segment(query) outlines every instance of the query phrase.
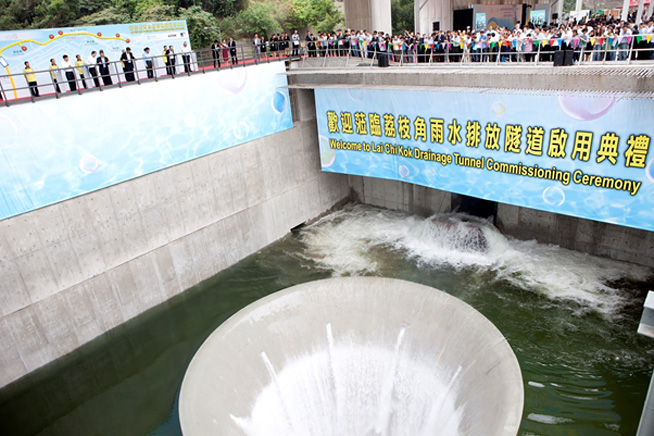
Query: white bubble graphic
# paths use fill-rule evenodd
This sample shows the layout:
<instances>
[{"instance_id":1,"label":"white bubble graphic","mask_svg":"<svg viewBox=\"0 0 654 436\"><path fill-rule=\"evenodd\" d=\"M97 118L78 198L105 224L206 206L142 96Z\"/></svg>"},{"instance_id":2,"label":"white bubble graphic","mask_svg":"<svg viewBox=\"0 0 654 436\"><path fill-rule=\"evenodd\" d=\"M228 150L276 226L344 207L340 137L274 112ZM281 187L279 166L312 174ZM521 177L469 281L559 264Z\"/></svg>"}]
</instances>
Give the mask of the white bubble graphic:
<instances>
[{"instance_id":1,"label":"white bubble graphic","mask_svg":"<svg viewBox=\"0 0 654 436\"><path fill-rule=\"evenodd\" d=\"M276 91L273 97L271 102L273 110L277 113L282 113L287 109L288 99L285 93L280 91Z\"/></svg>"},{"instance_id":2,"label":"white bubble graphic","mask_svg":"<svg viewBox=\"0 0 654 436\"><path fill-rule=\"evenodd\" d=\"M250 130L250 128L248 124L244 121L241 121L235 125L233 131L234 137L239 140L241 140L247 138L249 134Z\"/></svg>"},{"instance_id":3,"label":"white bubble graphic","mask_svg":"<svg viewBox=\"0 0 654 436\"><path fill-rule=\"evenodd\" d=\"M330 167L335 161L336 157L336 151L329 146L329 140L324 135L320 135L319 139L319 143L321 160L321 166L324 168Z\"/></svg>"},{"instance_id":4,"label":"white bubble graphic","mask_svg":"<svg viewBox=\"0 0 654 436\"><path fill-rule=\"evenodd\" d=\"M93 155L87 154L82 157L79 162L79 167L83 172L88 174L93 173L97 170L99 166L99 162L97 158Z\"/></svg>"},{"instance_id":5,"label":"white bubble graphic","mask_svg":"<svg viewBox=\"0 0 654 436\"><path fill-rule=\"evenodd\" d=\"M399 169L399 174L402 178L406 178L410 175L410 171L409 168L404 165L400 165L398 171Z\"/></svg>"},{"instance_id":6,"label":"white bubble graphic","mask_svg":"<svg viewBox=\"0 0 654 436\"><path fill-rule=\"evenodd\" d=\"M579 94L560 94L558 97L559 104L562 110L571 118L582 121L589 121L597 119L603 116L611 109L615 102L615 96L594 96L578 95Z\"/></svg>"},{"instance_id":7,"label":"white bubble graphic","mask_svg":"<svg viewBox=\"0 0 654 436\"><path fill-rule=\"evenodd\" d=\"M561 206L565 201L565 194L562 189L556 186L550 186L543 191L542 196L543 199L546 204L556 206Z\"/></svg>"},{"instance_id":8,"label":"white bubble graphic","mask_svg":"<svg viewBox=\"0 0 654 436\"><path fill-rule=\"evenodd\" d=\"M654 159L651 159L647 165L646 170L647 179L648 178L650 182L654 183Z\"/></svg>"},{"instance_id":9,"label":"white bubble graphic","mask_svg":"<svg viewBox=\"0 0 654 436\"><path fill-rule=\"evenodd\" d=\"M492 113L498 116L502 116L506 111L506 107L505 107L504 103L500 102L501 101L497 101L492 103L491 107Z\"/></svg>"}]
</instances>

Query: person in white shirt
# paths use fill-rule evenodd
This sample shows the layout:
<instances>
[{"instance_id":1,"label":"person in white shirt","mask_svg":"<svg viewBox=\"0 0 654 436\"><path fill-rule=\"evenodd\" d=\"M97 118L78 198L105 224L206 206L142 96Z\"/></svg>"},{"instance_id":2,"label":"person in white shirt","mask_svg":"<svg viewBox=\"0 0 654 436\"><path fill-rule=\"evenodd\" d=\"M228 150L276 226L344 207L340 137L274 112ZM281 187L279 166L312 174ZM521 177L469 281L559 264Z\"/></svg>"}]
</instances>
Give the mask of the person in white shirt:
<instances>
[{"instance_id":1,"label":"person in white shirt","mask_svg":"<svg viewBox=\"0 0 654 436\"><path fill-rule=\"evenodd\" d=\"M73 64L69 62L69 58L68 55L63 55L63 62L61 66L63 70L67 80L69 87L70 91L76 91L77 89L76 79Z\"/></svg>"},{"instance_id":2,"label":"person in white shirt","mask_svg":"<svg viewBox=\"0 0 654 436\"><path fill-rule=\"evenodd\" d=\"M292 54L293 56L297 56L299 53L300 41L300 37L296 28L294 32L291 37L293 47Z\"/></svg>"},{"instance_id":3,"label":"person in white shirt","mask_svg":"<svg viewBox=\"0 0 654 436\"><path fill-rule=\"evenodd\" d=\"M92 51L89 57L87 58L86 63L89 73L92 77L96 88L100 88L100 84L97 71L96 62L96 51Z\"/></svg>"},{"instance_id":4,"label":"person in white shirt","mask_svg":"<svg viewBox=\"0 0 654 436\"><path fill-rule=\"evenodd\" d=\"M184 42L182 47L181 49L181 53L184 66L184 72L188 74L191 70L191 50L187 42Z\"/></svg>"}]
</instances>

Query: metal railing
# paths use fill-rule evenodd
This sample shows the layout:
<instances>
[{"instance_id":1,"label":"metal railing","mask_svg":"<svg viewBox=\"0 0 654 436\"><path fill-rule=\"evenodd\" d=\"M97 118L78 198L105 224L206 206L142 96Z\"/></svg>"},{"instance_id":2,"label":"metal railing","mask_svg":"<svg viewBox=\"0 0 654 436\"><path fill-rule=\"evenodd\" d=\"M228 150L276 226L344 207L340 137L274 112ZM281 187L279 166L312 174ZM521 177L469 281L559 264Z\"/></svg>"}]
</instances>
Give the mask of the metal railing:
<instances>
[{"instance_id":1,"label":"metal railing","mask_svg":"<svg viewBox=\"0 0 654 436\"><path fill-rule=\"evenodd\" d=\"M320 58L322 67L328 67L331 59L345 59L345 65L354 64L374 65L383 54L396 66L419 66L445 64L470 65L516 63L532 64L551 63L557 51L571 50L574 65L615 62L625 64L643 61L654 62L654 37L647 43L647 35L635 35L629 37L597 38L502 40L479 46L469 43L441 42L429 45L403 46L383 46L361 43L353 44L345 43L330 45L324 41L314 43L303 41L299 47L272 51L270 45L260 46L237 46L234 53L228 48L198 50L187 53L175 53L171 56L164 55L137 57L132 62L115 61L62 68L47 69L30 72L36 79L35 83L28 83L24 72L0 76L0 99L5 106L42 99L103 90L108 87L117 87L190 75L225 68L243 67L259 63L302 58L302 66L307 59Z\"/></svg>"},{"instance_id":2,"label":"metal railing","mask_svg":"<svg viewBox=\"0 0 654 436\"><path fill-rule=\"evenodd\" d=\"M654 38L650 37L649 43L647 34L618 37L588 37L544 39L503 40L480 44L460 42L443 42L409 46L405 44L401 46L389 44L380 45L363 43L353 44L332 44L321 42L303 44L303 59L323 58L322 67L328 67L331 58L346 58L345 65L349 65L351 60L358 65L366 63L371 66L378 61L380 55L387 56L392 65L408 65L415 66L447 63L472 64L530 63L535 64L553 62L556 51L572 51L573 65L614 62L626 64L642 61L654 62Z\"/></svg>"},{"instance_id":3,"label":"metal railing","mask_svg":"<svg viewBox=\"0 0 654 436\"><path fill-rule=\"evenodd\" d=\"M267 52L261 53L250 47L237 46L234 53L229 48L216 50L209 49L192 51L188 53L179 52L172 55L164 55L136 57L131 61L112 61L104 63L87 64L65 68L44 69L10 74L0 75L0 102L6 106L27 102L35 102L41 99L54 98L97 91L115 87L121 88L128 85L152 82L197 74L203 74L209 71L230 68L244 67L260 63L287 60L287 55L283 52L277 52L278 56L270 57ZM27 83L27 74L34 76L35 82Z\"/></svg>"}]
</instances>

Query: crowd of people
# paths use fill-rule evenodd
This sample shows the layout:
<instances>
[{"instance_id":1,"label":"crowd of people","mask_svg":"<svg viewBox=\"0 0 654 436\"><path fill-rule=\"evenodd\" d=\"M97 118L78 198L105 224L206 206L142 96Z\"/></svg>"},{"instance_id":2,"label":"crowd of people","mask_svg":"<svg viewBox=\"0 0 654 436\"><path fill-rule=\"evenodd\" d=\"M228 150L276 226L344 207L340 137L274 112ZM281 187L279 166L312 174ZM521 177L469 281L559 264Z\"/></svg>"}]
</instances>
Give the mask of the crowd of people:
<instances>
[{"instance_id":1,"label":"crowd of people","mask_svg":"<svg viewBox=\"0 0 654 436\"><path fill-rule=\"evenodd\" d=\"M303 52L309 57L326 56L349 56L373 58L380 53L389 56L391 60L409 63L436 62L533 62L538 54L538 61L551 61L556 50L573 50L575 60L594 61L626 60L630 53L634 60L654 60L654 16L636 25L631 19L625 22L609 16L603 16L582 22L572 21L559 24L522 26L519 22L512 28L498 27L486 29L468 29L457 31L436 31L430 34L422 34L411 32L393 35L379 31L355 30L350 29L328 33L307 33L302 43ZM284 34L268 38L256 34L252 41L255 57L275 56L282 52L289 54L289 36Z\"/></svg>"},{"instance_id":2,"label":"crowd of people","mask_svg":"<svg viewBox=\"0 0 654 436\"><path fill-rule=\"evenodd\" d=\"M408 33L392 35L379 31L350 30L314 34L309 32L302 39L296 29L291 33L277 33L268 38L264 35L255 34L251 41L254 62L262 59L304 55L309 57L328 56L350 56L373 59L381 54L397 62L416 63L437 62L513 62L552 61L554 53L559 50L572 50L575 60L592 61L632 60L654 60L654 15L636 24L632 13L626 22L610 16L602 16L581 22L572 21L558 24L521 26L518 22L512 29L501 27L452 31L435 31L430 34ZM117 61L112 62L103 51L92 51L85 61L78 53L73 62L66 54L59 65L53 57L48 68L55 92L60 93L62 82L66 82L70 91L76 91L79 85L88 88L87 81L92 80L96 87L112 85L117 74L110 71L111 64L120 64L127 82L135 81L137 58L127 46ZM167 75L174 76L177 72L178 55L172 46L164 46L160 56L155 56L147 46L139 59L144 62L147 78L155 77L155 58L161 58ZM211 47L214 69L229 64L239 64L237 42L231 38L214 41ZM24 76L32 96L36 97L40 95L35 72L29 61L25 61ZM180 52L184 73L190 73L192 63L190 47L185 41Z\"/></svg>"}]
</instances>

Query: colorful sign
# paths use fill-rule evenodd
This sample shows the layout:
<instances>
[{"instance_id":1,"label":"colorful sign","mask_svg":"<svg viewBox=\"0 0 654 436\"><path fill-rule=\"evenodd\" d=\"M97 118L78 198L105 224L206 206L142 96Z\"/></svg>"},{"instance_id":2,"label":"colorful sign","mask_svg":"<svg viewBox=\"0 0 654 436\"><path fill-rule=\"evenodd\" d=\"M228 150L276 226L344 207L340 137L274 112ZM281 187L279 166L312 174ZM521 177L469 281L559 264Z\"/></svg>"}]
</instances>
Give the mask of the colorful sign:
<instances>
[{"instance_id":1,"label":"colorful sign","mask_svg":"<svg viewBox=\"0 0 654 436\"><path fill-rule=\"evenodd\" d=\"M516 5L484 5L476 4L472 6L476 22L473 24L478 25L480 14L484 14L483 17L486 23L484 28L506 27L507 28L512 29L519 20L518 15L518 9Z\"/></svg>"},{"instance_id":2,"label":"colorful sign","mask_svg":"<svg viewBox=\"0 0 654 436\"><path fill-rule=\"evenodd\" d=\"M175 52L179 52L184 42L190 43L185 19L178 21L124 24L67 28L8 31L0 32L0 82L6 98L29 97L29 89L13 89L27 86L21 75L25 66L23 62L28 61L33 71L45 71L50 65L50 59L55 59L56 64L61 65L63 55L68 54L71 63L75 63L77 53L85 63L93 50L98 52L102 50L111 62L118 61L123 51L128 45L136 57L140 58L143 54L143 49L149 47L153 56L161 55L164 45L177 47ZM51 83L48 72L38 73L36 78L40 87Z\"/></svg>"},{"instance_id":3,"label":"colorful sign","mask_svg":"<svg viewBox=\"0 0 654 436\"><path fill-rule=\"evenodd\" d=\"M112 185L249 141L293 128L284 62L275 62L244 68L229 69L122 88L115 88L57 99L40 100L33 104L19 104L0 109L0 220Z\"/></svg>"},{"instance_id":4,"label":"colorful sign","mask_svg":"<svg viewBox=\"0 0 654 436\"><path fill-rule=\"evenodd\" d=\"M484 199L654 231L654 153L649 150L654 127L650 119L654 109L654 100L622 95L598 95L571 93L528 94L463 91L459 92L376 90L316 89L315 94L322 168L326 171L398 180Z\"/></svg>"}]
</instances>

